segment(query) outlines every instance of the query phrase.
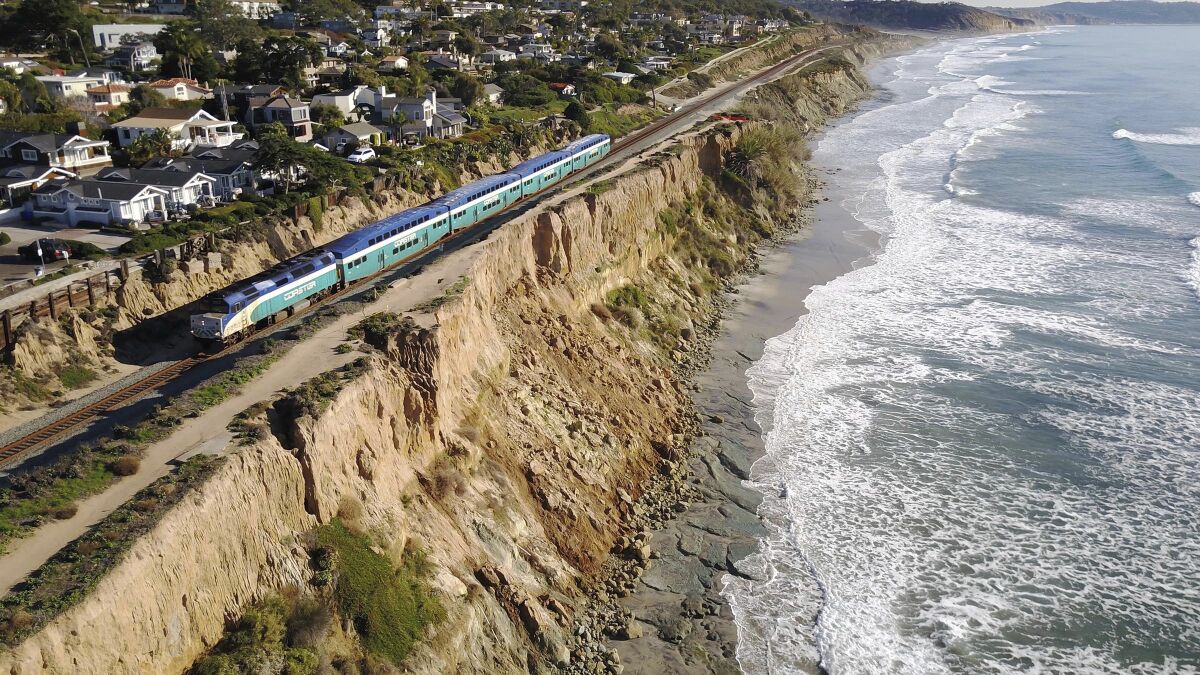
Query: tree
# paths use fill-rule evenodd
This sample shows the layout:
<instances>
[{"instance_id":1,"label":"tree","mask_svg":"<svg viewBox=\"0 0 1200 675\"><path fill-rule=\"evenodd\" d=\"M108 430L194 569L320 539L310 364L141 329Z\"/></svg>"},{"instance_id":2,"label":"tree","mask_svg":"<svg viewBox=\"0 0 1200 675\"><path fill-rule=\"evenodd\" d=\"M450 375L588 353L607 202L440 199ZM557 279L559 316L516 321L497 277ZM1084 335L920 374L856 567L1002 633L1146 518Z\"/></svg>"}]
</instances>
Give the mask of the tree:
<instances>
[{"instance_id":1,"label":"tree","mask_svg":"<svg viewBox=\"0 0 1200 675\"><path fill-rule=\"evenodd\" d=\"M243 15L241 10L228 0L197 0L192 6L192 13L199 27L200 34L205 43L217 49L229 49L241 43L261 40L262 30L254 20Z\"/></svg>"},{"instance_id":2,"label":"tree","mask_svg":"<svg viewBox=\"0 0 1200 675\"><path fill-rule=\"evenodd\" d=\"M6 36L23 46L31 48L40 48L53 41L61 46L63 55L70 51L68 37L75 39L70 31L78 31L80 35L89 35L91 31L91 21L84 16L81 10L81 3L74 0L22 0L4 30Z\"/></svg>"},{"instance_id":3,"label":"tree","mask_svg":"<svg viewBox=\"0 0 1200 675\"><path fill-rule=\"evenodd\" d=\"M129 156L130 163L135 166L143 164L158 157L164 157L176 154L176 150L174 145L175 137L168 129L159 128L150 133L139 135L130 145L127 151Z\"/></svg>"},{"instance_id":4,"label":"tree","mask_svg":"<svg viewBox=\"0 0 1200 675\"><path fill-rule=\"evenodd\" d=\"M497 85L504 89L505 104L521 107L535 107L546 105L555 99L556 95L544 82L523 73L506 73L497 78Z\"/></svg>"},{"instance_id":5,"label":"tree","mask_svg":"<svg viewBox=\"0 0 1200 675\"><path fill-rule=\"evenodd\" d=\"M478 42L470 35L463 34L456 37L453 42L454 49L460 56L464 57L468 63L473 62L474 58L479 54L480 50Z\"/></svg>"},{"instance_id":6,"label":"tree","mask_svg":"<svg viewBox=\"0 0 1200 675\"><path fill-rule=\"evenodd\" d=\"M348 20L356 24L361 24L365 18L365 11L352 0L291 0L289 6L305 24L318 24L322 21L329 20Z\"/></svg>"},{"instance_id":7,"label":"tree","mask_svg":"<svg viewBox=\"0 0 1200 675\"><path fill-rule=\"evenodd\" d=\"M188 79L193 79L193 63L207 53L208 49L196 29L196 25L189 21L179 21L170 24L155 35L153 41L155 46L163 55L164 71L177 74Z\"/></svg>"},{"instance_id":8,"label":"tree","mask_svg":"<svg viewBox=\"0 0 1200 675\"><path fill-rule=\"evenodd\" d=\"M595 53L604 58L611 60L617 60L625 51L623 45L617 37L610 33L602 33L596 37L595 49Z\"/></svg>"},{"instance_id":9,"label":"tree","mask_svg":"<svg viewBox=\"0 0 1200 675\"><path fill-rule=\"evenodd\" d=\"M283 184L285 193L301 183L301 176L309 184L326 189L353 184L356 176L353 166L335 155L295 141L281 124L273 123L262 128L257 139L259 144L255 164L261 171L273 175Z\"/></svg>"},{"instance_id":10,"label":"tree","mask_svg":"<svg viewBox=\"0 0 1200 675\"><path fill-rule=\"evenodd\" d=\"M263 68L262 75L270 80L280 82L293 91L299 91L305 88L304 69L319 62L325 53L315 41L295 36L273 36L264 41L262 47Z\"/></svg>"},{"instance_id":11,"label":"tree","mask_svg":"<svg viewBox=\"0 0 1200 675\"><path fill-rule=\"evenodd\" d=\"M569 119L579 124L581 128L585 131L589 129L591 123L590 116L585 108L578 101L571 101L568 105L564 112L565 116Z\"/></svg>"},{"instance_id":12,"label":"tree","mask_svg":"<svg viewBox=\"0 0 1200 675\"><path fill-rule=\"evenodd\" d=\"M334 105L318 103L310 106L310 115L314 123L319 125L326 129L338 127L345 123L345 118L343 112Z\"/></svg>"},{"instance_id":13,"label":"tree","mask_svg":"<svg viewBox=\"0 0 1200 675\"><path fill-rule=\"evenodd\" d=\"M20 88L12 82L6 79L0 80L0 100L3 100L8 110L16 111L24 108L24 101L22 97Z\"/></svg>"},{"instance_id":14,"label":"tree","mask_svg":"<svg viewBox=\"0 0 1200 675\"><path fill-rule=\"evenodd\" d=\"M257 139L259 147L256 153L255 166L262 172L276 176L276 180L283 184L285 193L289 192L292 186L298 179L303 166L302 145L292 139L283 124L273 123L262 128L259 132Z\"/></svg>"},{"instance_id":15,"label":"tree","mask_svg":"<svg viewBox=\"0 0 1200 675\"><path fill-rule=\"evenodd\" d=\"M251 84L262 82L264 78L264 61L265 55L261 43L257 41L249 41L238 44L238 53L233 63L233 80L238 83Z\"/></svg>"},{"instance_id":16,"label":"tree","mask_svg":"<svg viewBox=\"0 0 1200 675\"><path fill-rule=\"evenodd\" d=\"M401 139L403 135L403 126L409 122L407 113L400 111L395 111L389 116L387 121L392 132L392 136L393 140Z\"/></svg>"},{"instance_id":17,"label":"tree","mask_svg":"<svg viewBox=\"0 0 1200 675\"><path fill-rule=\"evenodd\" d=\"M464 106L470 106L484 95L484 85L479 79L466 73L459 72L454 74L449 86L449 91L453 96L462 100Z\"/></svg>"},{"instance_id":18,"label":"tree","mask_svg":"<svg viewBox=\"0 0 1200 675\"><path fill-rule=\"evenodd\" d=\"M124 118L136 115L146 108L167 107L167 100L163 94L145 85L139 85L130 90L130 100L123 107Z\"/></svg>"}]
</instances>

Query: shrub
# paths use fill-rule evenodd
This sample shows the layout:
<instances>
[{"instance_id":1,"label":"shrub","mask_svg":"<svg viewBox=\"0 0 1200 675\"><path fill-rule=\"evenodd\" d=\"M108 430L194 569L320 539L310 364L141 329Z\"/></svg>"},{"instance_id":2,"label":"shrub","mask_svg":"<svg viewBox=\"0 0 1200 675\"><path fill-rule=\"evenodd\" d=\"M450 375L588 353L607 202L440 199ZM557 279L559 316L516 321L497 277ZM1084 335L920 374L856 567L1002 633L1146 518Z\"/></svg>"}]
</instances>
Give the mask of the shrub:
<instances>
[{"instance_id":1,"label":"shrub","mask_svg":"<svg viewBox=\"0 0 1200 675\"><path fill-rule=\"evenodd\" d=\"M66 520L74 517L78 511L78 507L76 503L72 503L53 509L52 514L55 519L62 520Z\"/></svg>"},{"instance_id":2,"label":"shrub","mask_svg":"<svg viewBox=\"0 0 1200 675\"><path fill-rule=\"evenodd\" d=\"M613 318L612 312L605 305L598 303L593 303L590 307L591 312L596 316L603 320L607 321Z\"/></svg>"},{"instance_id":3,"label":"shrub","mask_svg":"<svg viewBox=\"0 0 1200 675\"><path fill-rule=\"evenodd\" d=\"M134 455L127 454L120 457L113 461L109 468L116 476L128 476L136 474L140 468L140 458Z\"/></svg>"},{"instance_id":4,"label":"shrub","mask_svg":"<svg viewBox=\"0 0 1200 675\"><path fill-rule=\"evenodd\" d=\"M334 595L343 616L352 621L367 650L396 664L401 663L431 624L441 621L445 613L439 601L429 593L423 578L429 571L428 564L421 551L406 552L399 569L395 569L387 558L371 549L369 540L348 530L340 521L335 519L317 530L317 540L320 545L331 547L335 551L334 564L336 575Z\"/></svg>"},{"instance_id":5,"label":"shrub","mask_svg":"<svg viewBox=\"0 0 1200 675\"><path fill-rule=\"evenodd\" d=\"M85 386L97 378L97 373L86 367L78 365L68 365L58 372L58 377L62 384L69 389L76 389Z\"/></svg>"},{"instance_id":6,"label":"shrub","mask_svg":"<svg viewBox=\"0 0 1200 675\"><path fill-rule=\"evenodd\" d=\"M5 232L0 231L0 246L6 245L11 243L11 238L9 234Z\"/></svg>"}]
</instances>

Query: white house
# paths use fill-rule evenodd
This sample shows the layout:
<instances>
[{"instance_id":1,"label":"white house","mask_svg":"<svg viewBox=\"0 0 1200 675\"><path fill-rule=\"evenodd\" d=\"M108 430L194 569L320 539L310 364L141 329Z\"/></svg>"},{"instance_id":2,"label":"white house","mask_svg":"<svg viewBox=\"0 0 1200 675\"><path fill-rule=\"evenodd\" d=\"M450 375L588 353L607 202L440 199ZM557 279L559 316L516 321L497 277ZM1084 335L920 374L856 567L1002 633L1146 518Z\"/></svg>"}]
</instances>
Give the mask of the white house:
<instances>
[{"instance_id":1,"label":"white house","mask_svg":"<svg viewBox=\"0 0 1200 675\"><path fill-rule=\"evenodd\" d=\"M484 85L484 97L489 104L496 106L502 105L501 104L504 92L503 88L491 83Z\"/></svg>"},{"instance_id":2,"label":"white house","mask_svg":"<svg viewBox=\"0 0 1200 675\"><path fill-rule=\"evenodd\" d=\"M628 85L636 78L635 74L623 72L616 71L612 72L604 73L603 76L624 85Z\"/></svg>"},{"instance_id":3,"label":"white house","mask_svg":"<svg viewBox=\"0 0 1200 675\"><path fill-rule=\"evenodd\" d=\"M168 194L166 190L149 185L132 183L112 183L89 180L55 180L46 183L32 192L32 200L26 202L25 212L32 219L48 218L66 226L74 227L83 222L104 225L119 223L131 224L165 219Z\"/></svg>"},{"instance_id":4,"label":"white house","mask_svg":"<svg viewBox=\"0 0 1200 675\"><path fill-rule=\"evenodd\" d=\"M147 185L161 189L167 193L165 202L168 209L176 211L195 205L211 205L215 200L215 178L198 171L187 172L175 170L153 169L108 168L95 175L95 180L103 182Z\"/></svg>"},{"instance_id":5,"label":"white house","mask_svg":"<svg viewBox=\"0 0 1200 675\"><path fill-rule=\"evenodd\" d=\"M95 47L102 51L114 50L121 45L132 42L140 42L144 39L154 35L165 28L167 24L161 23L154 24L96 24L92 26L92 33Z\"/></svg>"},{"instance_id":6,"label":"white house","mask_svg":"<svg viewBox=\"0 0 1200 675\"><path fill-rule=\"evenodd\" d=\"M150 134L160 129L165 129L174 139L175 148L185 148L203 146L227 146L242 138L244 134L233 132L234 122L219 120L205 111L167 108L147 108L134 117L116 123L111 126L116 132L119 146L126 149L135 139L144 134Z\"/></svg>"},{"instance_id":7,"label":"white house","mask_svg":"<svg viewBox=\"0 0 1200 675\"><path fill-rule=\"evenodd\" d=\"M96 77L80 77L52 75L48 76L37 76L36 79L44 84L49 94L54 97L66 99L81 98L87 98L87 89L103 84L103 79Z\"/></svg>"},{"instance_id":8,"label":"white house","mask_svg":"<svg viewBox=\"0 0 1200 675\"><path fill-rule=\"evenodd\" d=\"M194 80L183 78L170 78L149 82L146 86L156 91L169 100L183 101L213 98L212 90L201 86Z\"/></svg>"},{"instance_id":9,"label":"white house","mask_svg":"<svg viewBox=\"0 0 1200 675\"><path fill-rule=\"evenodd\" d=\"M131 86L120 84L110 84L90 88L86 91L94 109L98 112L105 112L128 102L130 98Z\"/></svg>"},{"instance_id":10,"label":"white house","mask_svg":"<svg viewBox=\"0 0 1200 675\"><path fill-rule=\"evenodd\" d=\"M378 66L378 71L398 71L407 70L409 66L409 59L402 55L390 55L384 57L380 62Z\"/></svg>"},{"instance_id":11,"label":"white house","mask_svg":"<svg viewBox=\"0 0 1200 675\"><path fill-rule=\"evenodd\" d=\"M493 64L509 62L516 60L517 56L514 52L500 49L493 49L479 54L478 59L479 63L484 64Z\"/></svg>"},{"instance_id":12,"label":"white house","mask_svg":"<svg viewBox=\"0 0 1200 675\"><path fill-rule=\"evenodd\" d=\"M257 0L233 0L231 4L240 11L246 17L257 20L265 19L269 19L279 13L282 9L281 5L277 2L273 2L268 0L261 1Z\"/></svg>"},{"instance_id":13,"label":"white house","mask_svg":"<svg viewBox=\"0 0 1200 675\"><path fill-rule=\"evenodd\" d=\"M74 173L90 173L112 164L112 159L108 153L109 145L108 141L91 139L75 134L37 134L0 132L0 158L17 163L65 169Z\"/></svg>"}]
</instances>

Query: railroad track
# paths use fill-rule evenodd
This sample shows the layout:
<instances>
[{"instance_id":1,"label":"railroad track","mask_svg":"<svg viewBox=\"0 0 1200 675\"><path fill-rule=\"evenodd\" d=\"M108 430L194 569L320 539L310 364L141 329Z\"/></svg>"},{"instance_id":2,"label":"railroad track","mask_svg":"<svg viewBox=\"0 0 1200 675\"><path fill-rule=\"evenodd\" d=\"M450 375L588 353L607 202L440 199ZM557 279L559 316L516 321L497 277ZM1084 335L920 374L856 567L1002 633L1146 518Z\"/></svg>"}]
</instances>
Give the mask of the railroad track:
<instances>
[{"instance_id":1,"label":"railroad track","mask_svg":"<svg viewBox=\"0 0 1200 675\"><path fill-rule=\"evenodd\" d=\"M242 343L235 343L215 354L196 354L180 360L67 415L11 443L0 448L0 468L12 463L31 451L83 426L103 414L117 409L126 404L138 400L148 393L173 380L200 363L225 353ZM613 153L623 150L652 136L682 117L686 117L728 95L731 91L772 78L820 52L843 45L838 44L807 51L690 104L670 115L624 138L613 146ZM345 290L329 295L322 301L304 309L293 316L299 316L342 296ZM569 185L565 183L546 189L546 194L557 191ZM592 175L597 171L590 171L578 176L572 183ZM597 165L596 170L604 166L606 162Z\"/></svg>"},{"instance_id":2,"label":"railroad track","mask_svg":"<svg viewBox=\"0 0 1200 675\"><path fill-rule=\"evenodd\" d=\"M33 449L62 436L84 425L102 414L116 409L126 404L137 400L149 392L172 380L207 358L201 355L193 355L180 360L69 414L15 441L0 448L0 466L11 463Z\"/></svg>"}]
</instances>

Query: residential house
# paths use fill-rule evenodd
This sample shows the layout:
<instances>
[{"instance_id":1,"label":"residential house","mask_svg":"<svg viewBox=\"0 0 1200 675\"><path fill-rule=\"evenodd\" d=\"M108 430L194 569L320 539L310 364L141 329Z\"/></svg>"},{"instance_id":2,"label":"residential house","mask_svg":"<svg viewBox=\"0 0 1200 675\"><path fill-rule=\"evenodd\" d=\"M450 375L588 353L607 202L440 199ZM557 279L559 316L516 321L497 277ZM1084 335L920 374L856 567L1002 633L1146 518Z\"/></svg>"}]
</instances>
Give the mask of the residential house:
<instances>
[{"instance_id":1,"label":"residential house","mask_svg":"<svg viewBox=\"0 0 1200 675\"><path fill-rule=\"evenodd\" d=\"M462 70L462 64L458 59L446 54L435 54L428 57L425 63L425 67L430 70Z\"/></svg>"},{"instance_id":2,"label":"residential house","mask_svg":"<svg viewBox=\"0 0 1200 675\"><path fill-rule=\"evenodd\" d=\"M378 65L378 70L382 72L391 72L408 70L409 64L409 59L401 54L385 56Z\"/></svg>"},{"instance_id":3,"label":"residential house","mask_svg":"<svg viewBox=\"0 0 1200 675\"><path fill-rule=\"evenodd\" d=\"M92 77L75 77L63 75L44 75L34 78L44 84L49 94L53 97L65 99L87 98L87 89L103 84L102 78Z\"/></svg>"},{"instance_id":4,"label":"residential house","mask_svg":"<svg viewBox=\"0 0 1200 675\"><path fill-rule=\"evenodd\" d=\"M76 174L61 168L26 165L6 165L0 167L0 192L3 196L3 203L9 207L13 207L22 202L34 190L49 181L75 178Z\"/></svg>"},{"instance_id":5,"label":"residential house","mask_svg":"<svg viewBox=\"0 0 1200 675\"><path fill-rule=\"evenodd\" d=\"M290 136L298 142L306 142L312 139L313 133L309 104L302 101L285 95L278 95L268 99L252 100L246 119L247 125L254 129L273 123L280 123L287 129Z\"/></svg>"},{"instance_id":6,"label":"residential house","mask_svg":"<svg viewBox=\"0 0 1200 675\"><path fill-rule=\"evenodd\" d=\"M516 60L517 56L514 52L501 49L494 49L481 53L478 57L479 63L484 64L494 65L498 63L504 63Z\"/></svg>"},{"instance_id":7,"label":"residential house","mask_svg":"<svg viewBox=\"0 0 1200 675\"><path fill-rule=\"evenodd\" d=\"M475 15L493 11L503 10L505 7L502 3L494 2L466 0L468 1L457 2L450 5L449 9L451 18L467 18Z\"/></svg>"},{"instance_id":8,"label":"residential house","mask_svg":"<svg viewBox=\"0 0 1200 675\"><path fill-rule=\"evenodd\" d=\"M351 46L348 42L342 41L334 41L326 49L327 55L341 58L347 55L351 50Z\"/></svg>"},{"instance_id":9,"label":"residential house","mask_svg":"<svg viewBox=\"0 0 1200 675\"><path fill-rule=\"evenodd\" d=\"M0 54L0 68L6 68L10 70L15 74L20 75L27 71L34 70L37 65L35 61L13 54Z\"/></svg>"},{"instance_id":10,"label":"residential house","mask_svg":"<svg viewBox=\"0 0 1200 675\"><path fill-rule=\"evenodd\" d=\"M576 88L573 84L567 83L557 82L549 84L549 88L560 96L565 97L572 97L576 95Z\"/></svg>"},{"instance_id":11,"label":"residential house","mask_svg":"<svg viewBox=\"0 0 1200 675\"><path fill-rule=\"evenodd\" d=\"M100 78L100 85L115 84L125 84L124 75L118 70L112 68L97 66L82 68L69 72L68 75L75 77L87 77Z\"/></svg>"},{"instance_id":12,"label":"residential house","mask_svg":"<svg viewBox=\"0 0 1200 675\"><path fill-rule=\"evenodd\" d=\"M280 3L267 0L233 0L232 5L239 10L245 16L252 19L259 20L269 19L273 17L282 10Z\"/></svg>"},{"instance_id":13,"label":"residential house","mask_svg":"<svg viewBox=\"0 0 1200 675\"><path fill-rule=\"evenodd\" d=\"M671 69L672 65L672 61L671 57L663 56L652 56L644 60L641 65L648 70L653 71L666 71Z\"/></svg>"},{"instance_id":14,"label":"residential house","mask_svg":"<svg viewBox=\"0 0 1200 675\"><path fill-rule=\"evenodd\" d=\"M613 72L608 72L603 74L603 77L613 80L621 84L626 85L631 84L636 77L635 74L623 72L615 71Z\"/></svg>"},{"instance_id":15,"label":"residential house","mask_svg":"<svg viewBox=\"0 0 1200 675\"><path fill-rule=\"evenodd\" d=\"M386 122L392 113L402 113L407 122L401 129L402 135L407 136L449 138L461 135L465 131L466 118L445 102L439 102L436 91L430 89L423 98L396 98L394 107L378 119Z\"/></svg>"},{"instance_id":16,"label":"residential house","mask_svg":"<svg viewBox=\"0 0 1200 675\"><path fill-rule=\"evenodd\" d=\"M152 24L94 24L91 29L95 47L101 51L107 51L115 49L124 44L146 41L168 25L164 23L156 23Z\"/></svg>"},{"instance_id":17,"label":"residential house","mask_svg":"<svg viewBox=\"0 0 1200 675\"><path fill-rule=\"evenodd\" d=\"M215 179L212 189L214 197L220 201L233 201L247 189L253 189L257 182L253 164L255 150L233 150L229 148L211 148L206 151L216 151L220 154L212 155L207 152L187 156L180 158L166 157L154 159L142 167L147 168L186 173L201 173Z\"/></svg>"},{"instance_id":18,"label":"residential house","mask_svg":"<svg viewBox=\"0 0 1200 675\"><path fill-rule=\"evenodd\" d=\"M134 71L141 71L149 68L160 56L152 42L147 41L134 44L122 45L104 59L105 65L116 67L124 67Z\"/></svg>"},{"instance_id":19,"label":"residential house","mask_svg":"<svg viewBox=\"0 0 1200 675\"><path fill-rule=\"evenodd\" d=\"M595 70L596 66L596 60L594 56L588 53L580 52L572 52L563 56L563 63L580 67L586 70Z\"/></svg>"},{"instance_id":20,"label":"residential house","mask_svg":"<svg viewBox=\"0 0 1200 675\"><path fill-rule=\"evenodd\" d=\"M542 43L530 43L521 46L519 56L523 58L525 57L544 58L554 54L554 50L551 45Z\"/></svg>"},{"instance_id":21,"label":"residential house","mask_svg":"<svg viewBox=\"0 0 1200 675\"><path fill-rule=\"evenodd\" d=\"M375 146L383 144L388 135L386 130L365 122L358 122L341 126L328 133L325 138L325 147L338 149L350 144Z\"/></svg>"},{"instance_id":22,"label":"residential house","mask_svg":"<svg viewBox=\"0 0 1200 675\"><path fill-rule=\"evenodd\" d=\"M330 105L341 111L343 115L348 117L358 111L360 105L368 105L374 110L377 92L363 85L359 85L355 87L338 91L313 95L311 105Z\"/></svg>"},{"instance_id":23,"label":"residential house","mask_svg":"<svg viewBox=\"0 0 1200 675\"><path fill-rule=\"evenodd\" d=\"M213 97L212 90L199 85L195 80L184 78L171 78L151 81L146 86L161 94L169 100L182 101L208 99Z\"/></svg>"},{"instance_id":24,"label":"residential house","mask_svg":"<svg viewBox=\"0 0 1200 675\"><path fill-rule=\"evenodd\" d=\"M182 211L192 206L211 206L215 200L215 178L198 171L186 171L155 169L110 168L102 171L95 176L95 180L103 182L149 185L163 190L167 193L165 201L166 207L169 211Z\"/></svg>"},{"instance_id":25,"label":"residential house","mask_svg":"<svg viewBox=\"0 0 1200 675\"><path fill-rule=\"evenodd\" d=\"M188 4L188 0L152 0L152 4L154 11L160 14L181 15L186 12Z\"/></svg>"},{"instance_id":26,"label":"residential house","mask_svg":"<svg viewBox=\"0 0 1200 675\"><path fill-rule=\"evenodd\" d=\"M502 103L504 92L503 88L499 87L498 85L489 83L484 85L484 93L483 98L490 104L494 106L500 106Z\"/></svg>"},{"instance_id":27,"label":"residential house","mask_svg":"<svg viewBox=\"0 0 1200 675\"><path fill-rule=\"evenodd\" d=\"M204 146L228 146L243 138L243 134L233 132L234 122L218 120L206 111L168 108L147 108L136 116L116 123L112 125L121 148L126 148L141 135L154 133L160 129L166 130L174 139L174 147L179 148L188 148Z\"/></svg>"},{"instance_id":28,"label":"residential house","mask_svg":"<svg viewBox=\"0 0 1200 675\"><path fill-rule=\"evenodd\" d=\"M249 109L251 101L255 99L263 99L285 94L287 90L280 84L232 85L220 84L214 89L215 95L219 100L222 96L226 98L228 105L235 107L240 111L245 111Z\"/></svg>"},{"instance_id":29,"label":"residential house","mask_svg":"<svg viewBox=\"0 0 1200 675\"><path fill-rule=\"evenodd\" d=\"M168 192L162 188L136 183L112 183L100 181L71 179L67 180L51 180L34 190L31 199L25 203L25 214L28 219L50 219L66 226L74 227L81 223L105 225L118 223L125 224L138 224L151 220L162 220L166 217Z\"/></svg>"},{"instance_id":30,"label":"residential house","mask_svg":"<svg viewBox=\"0 0 1200 675\"><path fill-rule=\"evenodd\" d=\"M374 27L365 29L360 33L360 37L366 46L373 49L381 49L388 46L391 42L391 32L389 28L378 25Z\"/></svg>"},{"instance_id":31,"label":"residential house","mask_svg":"<svg viewBox=\"0 0 1200 675\"><path fill-rule=\"evenodd\" d=\"M130 100L131 86L120 84L107 84L88 89L87 94L96 112L106 112L126 103Z\"/></svg>"},{"instance_id":32,"label":"residential house","mask_svg":"<svg viewBox=\"0 0 1200 675\"><path fill-rule=\"evenodd\" d=\"M444 29L441 29L433 31L432 43L436 46L440 46L444 48L451 47L454 41L459 35L456 31Z\"/></svg>"},{"instance_id":33,"label":"residential house","mask_svg":"<svg viewBox=\"0 0 1200 675\"><path fill-rule=\"evenodd\" d=\"M73 173L90 173L112 164L107 141L90 139L78 134L39 134L0 132L0 158L14 162L44 167L64 169Z\"/></svg>"}]
</instances>

